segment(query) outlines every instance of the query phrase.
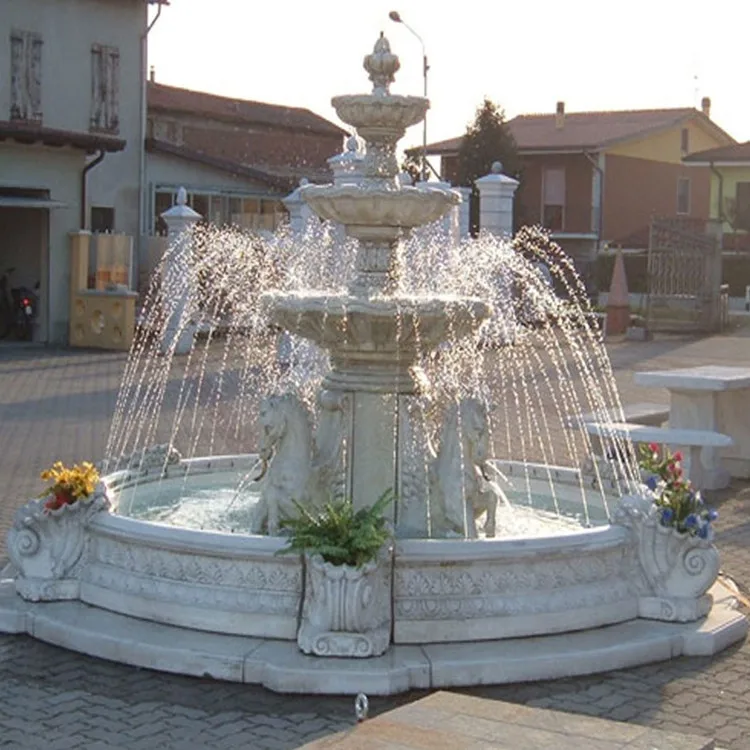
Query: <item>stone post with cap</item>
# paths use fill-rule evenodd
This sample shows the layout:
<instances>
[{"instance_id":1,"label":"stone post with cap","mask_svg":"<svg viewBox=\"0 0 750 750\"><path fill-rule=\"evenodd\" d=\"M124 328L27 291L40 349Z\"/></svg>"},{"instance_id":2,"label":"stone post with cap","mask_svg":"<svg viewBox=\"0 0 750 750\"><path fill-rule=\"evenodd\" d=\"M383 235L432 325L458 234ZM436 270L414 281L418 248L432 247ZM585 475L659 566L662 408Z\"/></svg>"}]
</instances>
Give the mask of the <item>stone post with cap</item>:
<instances>
[{"instance_id":1,"label":"stone post with cap","mask_svg":"<svg viewBox=\"0 0 750 750\"><path fill-rule=\"evenodd\" d=\"M191 259L192 243L191 229L203 217L187 205L187 193L184 187L179 187L175 205L160 215L168 227L168 248L162 267L162 307L166 320L161 346L162 353L186 354L191 350L196 330L192 307Z\"/></svg>"},{"instance_id":2,"label":"stone post with cap","mask_svg":"<svg viewBox=\"0 0 750 750\"><path fill-rule=\"evenodd\" d=\"M514 195L519 185L518 181L503 174L501 162L497 161L492 164L491 173L475 181L480 194L480 230L486 231L499 236L513 236L513 213Z\"/></svg>"},{"instance_id":3,"label":"stone post with cap","mask_svg":"<svg viewBox=\"0 0 750 750\"><path fill-rule=\"evenodd\" d=\"M364 162L365 156L362 144L356 135L352 135L347 138L343 152L332 157L327 160L333 174L333 185L359 184L364 176Z\"/></svg>"},{"instance_id":4,"label":"stone post with cap","mask_svg":"<svg viewBox=\"0 0 750 750\"><path fill-rule=\"evenodd\" d=\"M472 189L469 187L458 187L457 190L461 193L462 201L458 207L458 232L460 240L470 236L470 214Z\"/></svg>"},{"instance_id":5,"label":"stone post with cap","mask_svg":"<svg viewBox=\"0 0 750 750\"><path fill-rule=\"evenodd\" d=\"M306 178L302 178L297 188L285 198L281 199L289 213L289 220L292 231L299 234L303 233L308 222L315 217L314 213L303 199L301 193L301 189L310 183Z\"/></svg>"}]
</instances>

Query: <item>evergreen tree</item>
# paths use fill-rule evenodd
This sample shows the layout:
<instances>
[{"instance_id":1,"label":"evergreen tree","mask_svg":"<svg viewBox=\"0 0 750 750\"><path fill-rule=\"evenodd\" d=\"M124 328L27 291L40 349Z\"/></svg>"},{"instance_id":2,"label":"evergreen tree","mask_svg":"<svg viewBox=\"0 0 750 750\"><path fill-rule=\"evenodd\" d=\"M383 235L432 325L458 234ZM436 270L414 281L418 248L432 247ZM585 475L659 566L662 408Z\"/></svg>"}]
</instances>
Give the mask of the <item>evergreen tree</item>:
<instances>
[{"instance_id":1,"label":"evergreen tree","mask_svg":"<svg viewBox=\"0 0 750 750\"><path fill-rule=\"evenodd\" d=\"M521 165L516 143L506 121L504 111L496 104L486 97L481 106L477 108L474 121L469 125L462 140L458 156L458 176L460 185L472 187L471 220L471 230L474 235L478 227L478 192L474 184L475 180L490 173L492 164L498 160L503 166L503 174L521 180Z\"/></svg>"}]
</instances>

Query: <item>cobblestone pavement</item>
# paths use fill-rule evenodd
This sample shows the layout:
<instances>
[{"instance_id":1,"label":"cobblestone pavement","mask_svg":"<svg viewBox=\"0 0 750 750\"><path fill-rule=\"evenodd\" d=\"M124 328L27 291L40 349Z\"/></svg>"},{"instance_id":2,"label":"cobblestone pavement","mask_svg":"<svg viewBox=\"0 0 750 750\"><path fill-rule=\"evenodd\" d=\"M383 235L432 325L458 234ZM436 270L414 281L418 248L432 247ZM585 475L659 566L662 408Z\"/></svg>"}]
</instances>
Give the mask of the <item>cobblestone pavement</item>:
<instances>
[{"instance_id":1,"label":"cobblestone pavement","mask_svg":"<svg viewBox=\"0 0 750 750\"><path fill-rule=\"evenodd\" d=\"M290 749L354 723L353 703L351 697L281 696L259 688L155 673L87 658L19 636L0 636L0 747L103 750L107 748L212 748ZM0 346L0 532L3 538L17 504L38 491L38 472L56 458L69 461L102 453L125 359L122 354ZM736 646L714 658L682 658L670 662L594 676L521 685L477 688L465 691L481 696L638 723L674 731L713 736L727 750L750 749L750 642ZM747 330L704 339L673 339L612 345L610 354L624 402L667 399L665 393L634 388L633 370L713 363L750 364L750 337ZM721 514L717 535L725 572L742 585L750 584L750 486L739 484L711 498ZM378 713L423 695L412 693L387 699L371 698L371 710Z\"/></svg>"}]
</instances>

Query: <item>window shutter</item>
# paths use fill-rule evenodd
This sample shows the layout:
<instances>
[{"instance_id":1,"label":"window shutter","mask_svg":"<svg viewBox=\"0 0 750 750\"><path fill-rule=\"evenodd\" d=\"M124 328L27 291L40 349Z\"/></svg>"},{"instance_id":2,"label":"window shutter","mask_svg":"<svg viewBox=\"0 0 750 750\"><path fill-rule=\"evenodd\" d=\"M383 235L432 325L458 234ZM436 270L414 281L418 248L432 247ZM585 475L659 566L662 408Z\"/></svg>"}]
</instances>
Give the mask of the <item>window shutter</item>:
<instances>
[{"instance_id":1,"label":"window shutter","mask_svg":"<svg viewBox=\"0 0 750 750\"><path fill-rule=\"evenodd\" d=\"M24 96L24 88L23 84L24 76L24 40L22 35L14 32L11 36L11 96L10 119L25 119Z\"/></svg>"},{"instance_id":2,"label":"window shutter","mask_svg":"<svg viewBox=\"0 0 750 750\"><path fill-rule=\"evenodd\" d=\"M549 206L565 206L565 169L546 169L544 173L544 205Z\"/></svg>"},{"instance_id":3,"label":"window shutter","mask_svg":"<svg viewBox=\"0 0 750 750\"><path fill-rule=\"evenodd\" d=\"M34 120L42 121L42 39L40 35L36 34L29 34L27 44L28 66L28 88L30 111Z\"/></svg>"},{"instance_id":4,"label":"window shutter","mask_svg":"<svg viewBox=\"0 0 750 750\"><path fill-rule=\"evenodd\" d=\"M119 131L119 66L120 62L119 51L115 48L111 48L108 52L109 71L108 80L108 109L107 128L115 132Z\"/></svg>"},{"instance_id":5,"label":"window shutter","mask_svg":"<svg viewBox=\"0 0 750 750\"><path fill-rule=\"evenodd\" d=\"M100 45L93 45L91 52L91 106L90 127L94 129L101 127L102 115L102 105L100 97L101 83L101 61L102 51Z\"/></svg>"}]
</instances>

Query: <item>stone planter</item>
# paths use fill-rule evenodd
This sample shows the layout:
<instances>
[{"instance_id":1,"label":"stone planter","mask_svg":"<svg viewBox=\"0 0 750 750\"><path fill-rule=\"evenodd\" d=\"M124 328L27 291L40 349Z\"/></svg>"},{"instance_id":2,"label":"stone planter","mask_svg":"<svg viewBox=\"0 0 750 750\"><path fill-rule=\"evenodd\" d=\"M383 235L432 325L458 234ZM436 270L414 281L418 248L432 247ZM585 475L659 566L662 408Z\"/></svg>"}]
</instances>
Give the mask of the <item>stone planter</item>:
<instances>
[{"instance_id":1,"label":"stone planter","mask_svg":"<svg viewBox=\"0 0 750 750\"><path fill-rule=\"evenodd\" d=\"M17 592L25 599L32 601L49 601L77 599L80 591L80 566L87 540L87 524L92 517L110 506L104 485L100 484L90 498L53 509L46 507L49 497L30 501L18 509L7 538L8 555L17 572L15 583Z\"/></svg>"},{"instance_id":2,"label":"stone planter","mask_svg":"<svg viewBox=\"0 0 750 750\"><path fill-rule=\"evenodd\" d=\"M320 656L359 657L377 656L385 652L390 642L392 616L391 611L391 550L384 550L377 559L359 568L343 565L337 566L325 561L319 554L305 555L305 587L301 622L297 639L299 647L304 653Z\"/></svg>"},{"instance_id":3,"label":"stone planter","mask_svg":"<svg viewBox=\"0 0 750 750\"><path fill-rule=\"evenodd\" d=\"M635 341L647 341L651 339L647 328L640 326L631 326L626 329L626 340Z\"/></svg>"},{"instance_id":4,"label":"stone planter","mask_svg":"<svg viewBox=\"0 0 750 750\"><path fill-rule=\"evenodd\" d=\"M635 581L639 595L638 614L642 618L674 622L691 622L706 616L711 609L712 599L707 592L716 580L720 569L719 552L710 541L661 524L656 507L650 497L623 497L615 515L615 521L631 528L635 536L639 564L639 575Z\"/></svg>"}]
</instances>

